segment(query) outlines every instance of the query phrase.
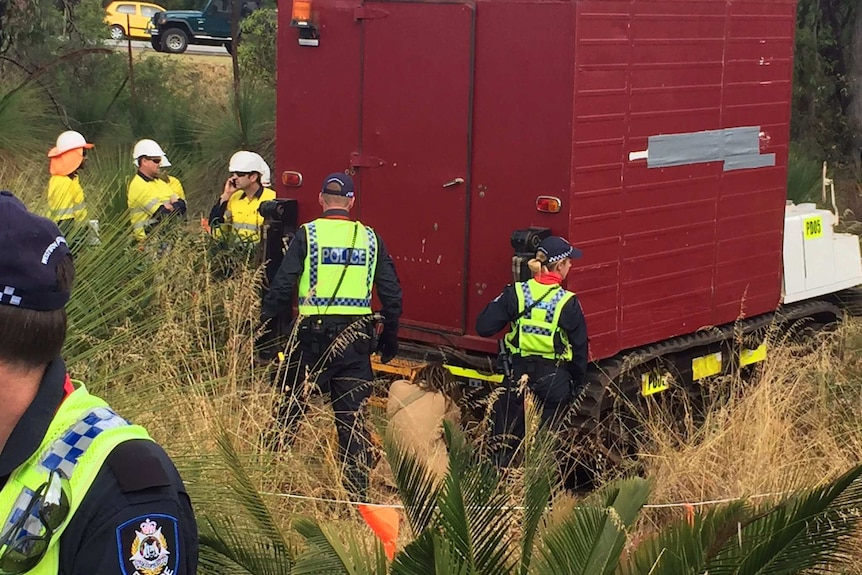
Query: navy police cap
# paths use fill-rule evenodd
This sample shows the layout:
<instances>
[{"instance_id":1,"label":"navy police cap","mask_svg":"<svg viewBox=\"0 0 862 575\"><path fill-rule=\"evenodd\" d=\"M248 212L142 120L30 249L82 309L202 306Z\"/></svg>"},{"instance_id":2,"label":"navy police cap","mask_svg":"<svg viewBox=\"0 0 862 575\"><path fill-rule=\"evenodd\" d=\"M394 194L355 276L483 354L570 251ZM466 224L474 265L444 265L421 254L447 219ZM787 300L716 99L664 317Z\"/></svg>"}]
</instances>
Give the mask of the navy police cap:
<instances>
[{"instance_id":1,"label":"navy police cap","mask_svg":"<svg viewBox=\"0 0 862 575\"><path fill-rule=\"evenodd\" d=\"M65 239L56 224L50 220L29 212L23 203L6 190L0 192L0 305L9 305L32 310L42 311L62 309L69 300L70 292L58 290L57 265L71 254Z\"/></svg>"},{"instance_id":2,"label":"navy police cap","mask_svg":"<svg viewBox=\"0 0 862 575\"><path fill-rule=\"evenodd\" d=\"M549 236L543 240L538 248L538 251L544 253L547 258L547 263L553 263L568 258L580 258L582 255L582 251L570 245L566 239L558 236Z\"/></svg>"},{"instance_id":3,"label":"navy police cap","mask_svg":"<svg viewBox=\"0 0 862 575\"><path fill-rule=\"evenodd\" d=\"M347 197L354 197L355 190L352 178L346 174L337 172L331 174L324 180L321 192L325 194L336 195Z\"/></svg>"}]
</instances>

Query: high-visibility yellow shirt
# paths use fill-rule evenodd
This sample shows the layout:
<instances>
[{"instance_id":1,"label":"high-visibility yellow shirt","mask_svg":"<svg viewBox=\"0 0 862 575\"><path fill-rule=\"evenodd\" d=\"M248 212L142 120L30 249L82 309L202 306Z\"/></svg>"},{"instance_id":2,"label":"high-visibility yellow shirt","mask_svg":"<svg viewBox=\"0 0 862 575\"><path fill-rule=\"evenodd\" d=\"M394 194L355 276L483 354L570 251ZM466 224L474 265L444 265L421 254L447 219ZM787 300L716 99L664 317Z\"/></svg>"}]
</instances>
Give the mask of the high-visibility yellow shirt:
<instances>
[{"instance_id":1,"label":"high-visibility yellow shirt","mask_svg":"<svg viewBox=\"0 0 862 575\"><path fill-rule=\"evenodd\" d=\"M559 322L563 307L575 294L566 290L560 286L541 284L533 278L525 282L514 283L520 317L512 325L510 331L505 337L505 344L510 353L525 356L537 356L553 360L571 361L574 353L565 330L560 329ZM562 349L558 349L557 343L558 339Z\"/></svg>"},{"instance_id":2,"label":"high-visibility yellow shirt","mask_svg":"<svg viewBox=\"0 0 862 575\"><path fill-rule=\"evenodd\" d=\"M298 290L298 311L302 316L319 315L370 315L374 274L376 270L378 248L377 237L373 229L358 222L339 219L320 218L302 226L305 230L308 246Z\"/></svg>"},{"instance_id":3,"label":"high-visibility yellow shirt","mask_svg":"<svg viewBox=\"0 0 862 575\"><path fill-rule=\"evenodd\" d=\"M185 200L185 195L183 186L181 182L176 178L172 176L168 176L168 184L171 188L178 199L182 199Z\"/></svg>"},{"instance_id":4,"label":"high-visibility yellow shirt","mask_svg":"<svg viewBox=\"0 0 862 575\"><path fill-rule=\"evenodd\" d=\"M146 239L146 228L156 223L153 217L159 206L172 201L173 196L177 195L168 183L158 178L152 179L147 178L137 173L132 179L129 185L127 199L131 226L136 239L141 240Z\"/></svg>"},{"instance_id":5,"label":"high-visibility yellow shirt","mask_svg":"<svg viewBox=\"0 0 862 575\"><path fill-rule=\"evenodd\" d=\"M30 501L26 496L36 491L46 480L52 471L61 472L69 481L69 514L64 523L53 533L44 556L34 568L28 571L27 575L55 575L59 572L61 536L89 490L108 456L119 443L132 440L151 440L145 429L129 423L110 409L103 400L89 394L83 385L79 385L61 404L39 446L26 462L13 471L0 491L0 518L3 533L17 522L22 510Z\"/></svg>"},{"instance_id":6,"label":"high-visibility yellow shirt","mask_svg":"<svg viewBox=\"0 0 862 575\"><path fill-rule=\"evenodd\" d=\"M243 190L239 190L232 195L228 201L225 212L225 225L228 225L240 240L248 242L260 242L260 234L264 219L260 214L258 210L262 202L276 199L274 190L267 188L260 188L256 194L249 198ZM217 227L216 236L220 237L222 233Z\"/></svg>"},{"instance_id":7,"label":"high-visibility yellow shirt","mask_svg":"<svg viewBox=\"0 0 862 575\"><path fill-rule=\"evenodd\" d=\"M83 190L76 174L72 175L55 175L50 178L48 188L49 217L56 222L67 220L74 220L79 223L84 223L88 220Z\"/></svg>"}]
</instances>

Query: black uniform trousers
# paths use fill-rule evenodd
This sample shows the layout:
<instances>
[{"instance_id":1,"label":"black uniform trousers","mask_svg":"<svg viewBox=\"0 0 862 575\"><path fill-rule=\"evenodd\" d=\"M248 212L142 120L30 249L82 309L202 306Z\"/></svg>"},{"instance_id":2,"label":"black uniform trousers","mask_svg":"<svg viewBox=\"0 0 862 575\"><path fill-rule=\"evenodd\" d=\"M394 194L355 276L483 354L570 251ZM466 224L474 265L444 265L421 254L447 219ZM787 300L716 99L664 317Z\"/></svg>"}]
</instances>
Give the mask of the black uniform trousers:
<instances>
[{"instance_id":1,"label":"black uniform trousers","mask_svg":"<svg viewBox=\"0 0 862 575\"><path fill-rule=\"evenodd\" d=\"M296 347L285 359L286 369L280 370L280 377L277 381L283 393L278 408L278 416L289 442L293 442L299 423L305 412L309 395L317 390L328 394L333 408L345 489L360 502L367 498L370 458L370 438L365 421L363 408L371 394L373 374L370 362L371 344L371 325L363 330L349 329L353 333L338 337L355 319L344 320L336 316L322 316L319 322L314 318L303 318L303 325L299 327ZM313 323L317 323L317 329L309 329Z\"/></svg>"},{"instance_id":2,"label":"black uniform trousers","mask_svg":"<svg viewBox=\"0 0 862 575\"><path fill-rule=\"evenodd\" d=\"M557 429L562 421L572 401L572 379L565 362L558 363L552 360L538 357L522 357L517 355L512 357L513 376L512 380L502 382L505 386L496 400L493 409L493 429L491 441L492 457L498 467L509 467L525 435L525 413L523 393L519 389L519 383L523 377L527 376L527 387L538 401L542 424L553 430Z\"/></svg>"}]
</instances>

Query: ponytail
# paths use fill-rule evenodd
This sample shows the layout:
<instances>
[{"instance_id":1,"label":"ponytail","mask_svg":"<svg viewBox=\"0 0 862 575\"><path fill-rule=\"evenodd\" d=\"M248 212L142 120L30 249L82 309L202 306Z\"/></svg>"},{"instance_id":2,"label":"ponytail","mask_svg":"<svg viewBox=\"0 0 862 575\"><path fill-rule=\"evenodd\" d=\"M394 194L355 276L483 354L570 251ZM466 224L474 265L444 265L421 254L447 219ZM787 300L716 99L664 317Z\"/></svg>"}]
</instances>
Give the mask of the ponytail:
<instances>
[{"instance_id":1,"label":"ponytail","mask_svg":"<svg viewBox=\"0 0 862 575\"><path fill-rule=\"evenodd\" d=\"M542 272L543 269L548 269L545 263L547 260L547 255L541 251L536 252L536 256L528 261L528 266L532 274L536 275Z\"/></svg>"}]
</instances>

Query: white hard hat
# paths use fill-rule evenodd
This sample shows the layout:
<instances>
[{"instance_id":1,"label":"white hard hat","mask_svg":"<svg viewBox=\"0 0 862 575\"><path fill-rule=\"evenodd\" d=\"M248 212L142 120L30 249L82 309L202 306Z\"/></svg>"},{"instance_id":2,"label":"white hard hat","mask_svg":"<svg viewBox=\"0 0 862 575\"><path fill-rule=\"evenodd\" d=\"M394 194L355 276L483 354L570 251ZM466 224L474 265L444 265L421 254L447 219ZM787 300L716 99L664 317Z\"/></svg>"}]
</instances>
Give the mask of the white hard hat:
<instances>
[{"instance_id":1,"label":"white hard hat","mask_svg":"<svg viewBox=\"0 0 862 575\"><path fill-rule=\"evenodd\" d=\"M142 139L136 143L133 149L132 156L136 165L139 165L139 158L143 156L154 157L161 157L163 162L167 161L167 156L158 143L150 139Z\"/></svg>"},{"instance_id":2,"label":"white hard hat","mask_svg":"<svg viewBox=\"0 0 862 575\"><path fill-rule=\"evenodd\" d=\"M165 168L171 167L172 165L167 156L162 156L162 160L160 164L160 167Z\"/></svg>"},{"instance_id":3,"label":"white hard hat","mask_svg":"<svg viewBox=\"0 0 862 575\"><path fill-rule=\"evenodd\" d=\"M271 186L271 172L269 167L267 163L261 157L260 164L260 171L259 169L261 175L260 180L261 185L267 187Z\"/></svg>"},{"instance_id":4,"label":"white hard hat","mask_svg":"<svg viewBox=\"0 0 862 575\"><path fill-rule=\"evenodd\" d=\"M261 156L256 153L248 151L238 151L230 158L228 172L257 172L262 174L262 165L265 164Z\"/></svg>"},{"instance_id":5,"label":"white hard hat","mask_svg":"<svg viewBox=\"0 0 862 575\"><path fill-rule=\"evenodd\" d=\"M94 148L93 144L87 142L83 135L76 131L71 130L61 133L57 138L55 147L48 152L48 157L55 157L71 150L84 148L89 149Z\"/></svg>"}]
</instances>

